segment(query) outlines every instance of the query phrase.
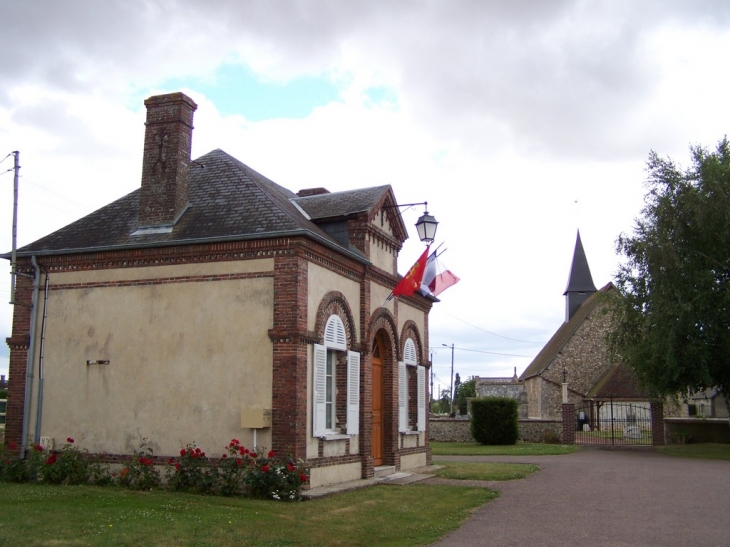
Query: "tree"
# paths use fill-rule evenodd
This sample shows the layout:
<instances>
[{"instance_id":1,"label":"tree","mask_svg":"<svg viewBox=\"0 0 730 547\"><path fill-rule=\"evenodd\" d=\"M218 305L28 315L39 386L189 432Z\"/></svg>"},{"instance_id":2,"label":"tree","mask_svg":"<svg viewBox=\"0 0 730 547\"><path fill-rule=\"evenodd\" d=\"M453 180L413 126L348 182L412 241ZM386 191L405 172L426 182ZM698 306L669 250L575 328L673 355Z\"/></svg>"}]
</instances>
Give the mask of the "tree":
<instances>
[{"instance_id":1,"label":"tree","mask_svg":"<svg viewBox=\"0 0 730 547\"><path fill-rule=\"evenodd\" d=\"M458 391L456 391L454 404L456 414L467 414L467 398L471 398L476 397L476 384L477 378L473 377L465 382L460 382Z\"/></svg>"},{"instance_id":2,"label":"tree","mask_svg":"<svg viewBox=\"0 0 730 547\"><path fill-rule=\"evenodd\" d=\"M691 148L691 165L683 171L670 159L660 158L654 151L650 154L647 166L648 175L645 205L631 235L622 234L617 241L617 249L627 260L618 268L617 285L620 296L612 300L613 328L608 337L609 347L613 354L635 370L641 383L657 396L696 391L715 386L727 394L730 387L730 146L726 138L719 142L715 152L698 146Z\"/></svg>"}]
</instances>

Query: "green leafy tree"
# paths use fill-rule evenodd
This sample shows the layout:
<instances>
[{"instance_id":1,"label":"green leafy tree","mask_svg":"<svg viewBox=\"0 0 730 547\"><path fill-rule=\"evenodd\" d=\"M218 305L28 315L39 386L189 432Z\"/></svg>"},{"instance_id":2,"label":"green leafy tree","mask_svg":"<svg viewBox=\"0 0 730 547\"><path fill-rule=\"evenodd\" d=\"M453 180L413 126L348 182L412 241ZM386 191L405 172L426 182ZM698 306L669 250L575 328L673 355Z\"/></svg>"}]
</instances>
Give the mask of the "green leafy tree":
<instances>
[{"instance_id":1,"label":"green leafy tree","mask_svg":"<svg viewBox=\"0 0 730 547\"><path fill-rule=\"evenodd\" d=\"M460 383L458 391L456 391L454 407L456 412L463 415L467 413L467 398L471 398L476 397L476 386L477 378L473 377L465 382Z\"/></svg>"},{"instance_id":2,"label":"green leafy tree","mask_svg":"<svg viewBox=\"0 0 730 547\"><path fill-rule=\"evenodd\" d=\"M658 395L692 392L715 386L727 393L730 386L730 145L725 137L713 152L699 146L691 148L691 165L684 169L652 152L648 161L648 190L641 218L637 219L632 235L621 234L617 242L617 249L625 258L618 272L617 285L620 295L612 301L614 327L608 338L610 351L635 370L642 384Z\"/></svg>"},{"instance_id":3,"label":"green leafy tree","mask_svg":"<svg viewBox=\"0 0 730 547\"><path fill-rule=\"evenodd\" d=\"M451 400L450 395L450 389L442 389L440 398L434 401L434 409L433 409L435 413L443 414L449 412Z\"/></svg>"}]
</instances>

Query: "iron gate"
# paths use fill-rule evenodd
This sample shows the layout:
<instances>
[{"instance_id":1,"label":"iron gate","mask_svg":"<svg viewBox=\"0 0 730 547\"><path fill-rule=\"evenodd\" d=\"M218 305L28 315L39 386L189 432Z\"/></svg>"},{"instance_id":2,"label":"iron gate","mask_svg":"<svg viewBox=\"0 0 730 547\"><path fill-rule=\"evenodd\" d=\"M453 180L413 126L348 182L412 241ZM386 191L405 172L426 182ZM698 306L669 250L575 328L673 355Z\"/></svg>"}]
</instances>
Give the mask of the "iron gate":
<instances>
[{"instance_id":1,"label":"iron gate","mask_svg":"<svg viewBox=\"0 0 730 547\"><path fill-rule=\"evenodd\" d=\"M582 405L576 405L576 433L575 440L576 444L593 445L652 445L652 425L651 412L649 403L641 403L615 402L610 399L602 401L584 401Z\"/></svg>"}]
</instances>

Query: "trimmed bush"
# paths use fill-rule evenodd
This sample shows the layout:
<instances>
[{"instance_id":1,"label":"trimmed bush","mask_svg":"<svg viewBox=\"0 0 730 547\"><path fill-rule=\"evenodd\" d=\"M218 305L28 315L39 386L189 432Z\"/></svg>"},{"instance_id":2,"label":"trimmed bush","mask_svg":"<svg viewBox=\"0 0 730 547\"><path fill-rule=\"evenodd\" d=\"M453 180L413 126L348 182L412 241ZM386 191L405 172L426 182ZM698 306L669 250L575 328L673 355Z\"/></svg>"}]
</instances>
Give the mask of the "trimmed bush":
<instances>
[{"instance_id":1,"label":"trimmed bush","mask_svg":"<svg viewBox=\"0 0 730 547\"><path fill-rule=\"evenodd\" d=\"M472 410L471 429L472 435L477 442L486 445L509 445L516 444L519 435L518 426L518 417L517 400L509 398L486 397L472 399Z\"/></svg>"}]
</instances>

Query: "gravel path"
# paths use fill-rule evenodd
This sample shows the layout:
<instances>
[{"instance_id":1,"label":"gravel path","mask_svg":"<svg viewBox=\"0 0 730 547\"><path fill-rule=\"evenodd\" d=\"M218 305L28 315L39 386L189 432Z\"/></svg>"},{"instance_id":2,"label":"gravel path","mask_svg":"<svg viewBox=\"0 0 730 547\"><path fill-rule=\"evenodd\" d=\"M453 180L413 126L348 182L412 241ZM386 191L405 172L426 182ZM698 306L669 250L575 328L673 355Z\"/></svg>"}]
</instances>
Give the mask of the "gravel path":
<instances>
[{"instance_id":1,"label":"gravel path","mask_svg":"<svg viewBox=\"0 0 730 547\"><path fill-rule=\"evenodd\" d=\"M500 497L480 508L457 530L434 545L441 547L513 546L678 547L730 547L730 461L697 460L660 455L650 448L585 448L573 454L561 456L505 457L477 457L437 456L438 460L489 462L536 463L542 469L524 479L494 483L474 482L501 491Z\"/></svg>"}]
</instances>

